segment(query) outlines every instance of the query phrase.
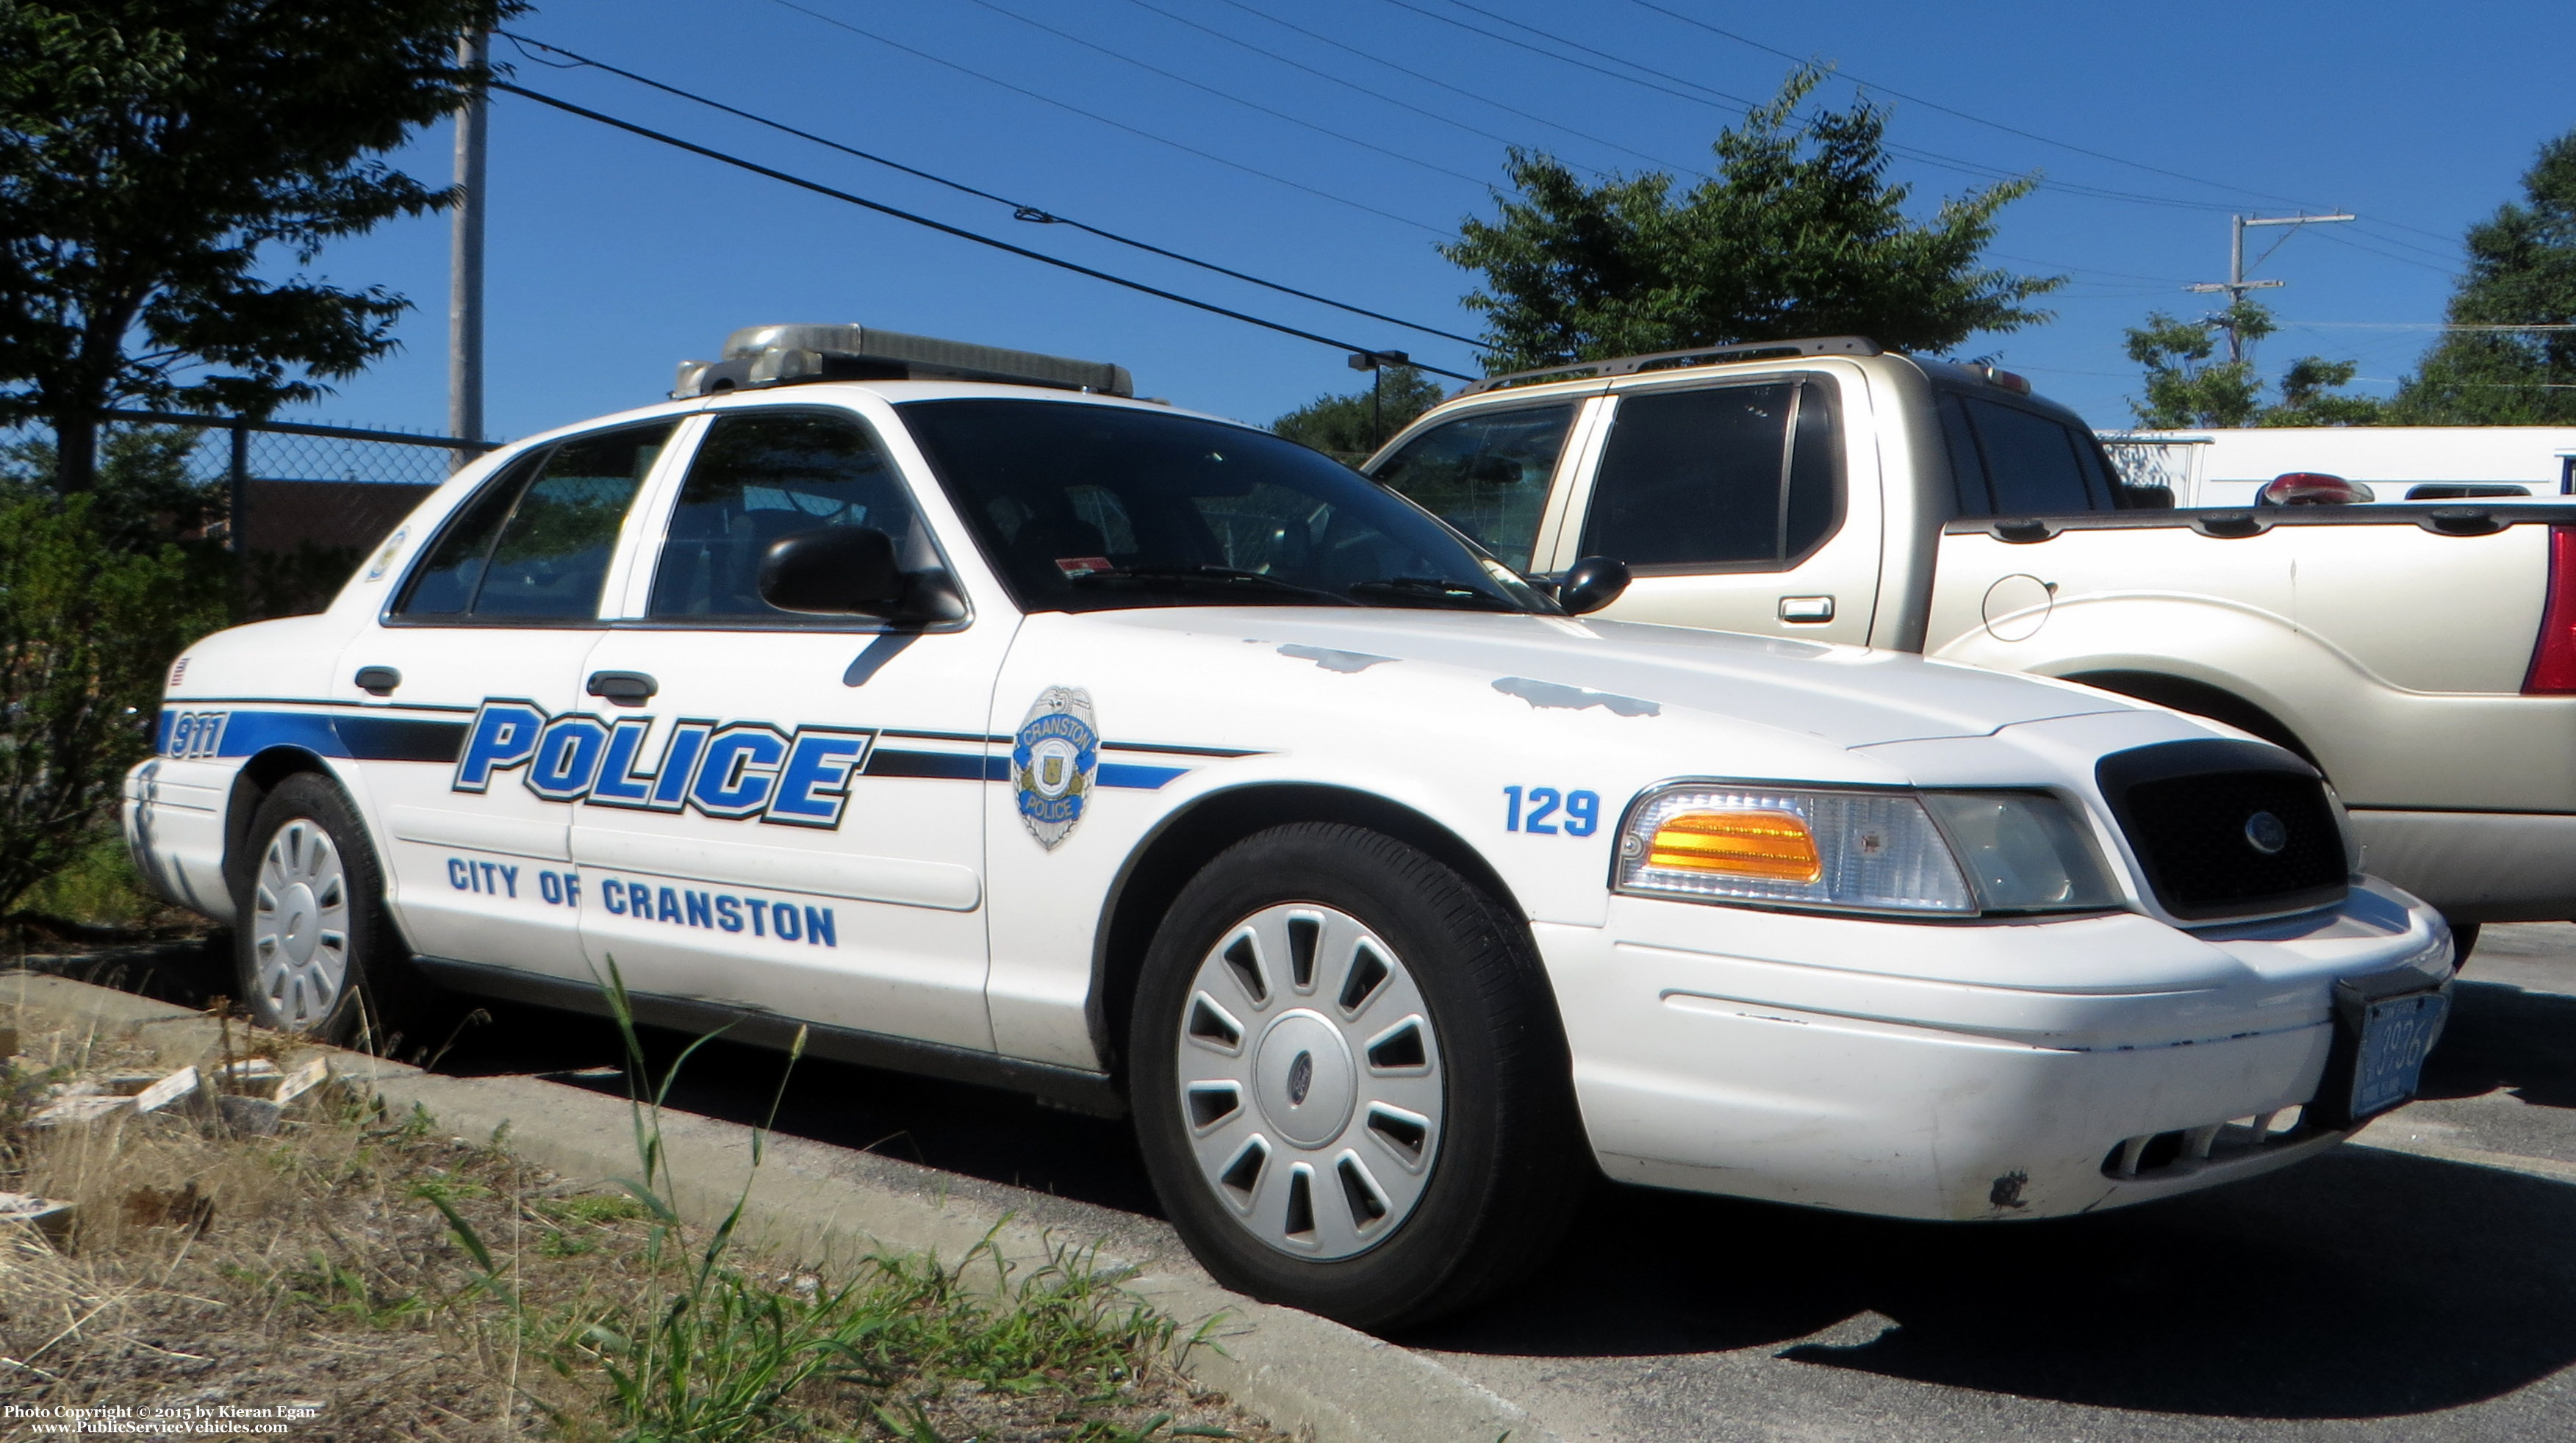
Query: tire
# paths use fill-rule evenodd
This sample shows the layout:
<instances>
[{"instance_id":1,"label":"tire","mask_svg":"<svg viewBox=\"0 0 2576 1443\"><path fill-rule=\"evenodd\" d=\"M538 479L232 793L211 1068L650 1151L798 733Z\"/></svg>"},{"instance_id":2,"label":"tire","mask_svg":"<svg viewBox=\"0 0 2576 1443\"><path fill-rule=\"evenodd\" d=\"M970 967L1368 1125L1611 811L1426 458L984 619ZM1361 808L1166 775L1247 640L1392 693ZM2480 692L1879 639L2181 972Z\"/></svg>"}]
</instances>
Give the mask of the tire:
<instances>
[{"instance_id":1,"label":"tire","mask_svg":"<svg viewBox=\"0 0 2576 1443\"><path fill-rule=\"evenodd\" d=\"M381 867L352 803L335 782L309 771L287 777L261 802L248 832L248 851L234 866L236 916L234 955L239 999L261 1026L390 1055L407 1042L414 1050L438 1043L435 1032L453 1011L445 994L418 974L384 904Z\"/></svg>"},{"instance_id":2,"label":"tire","mask_svg":"<svg viewBox=\"0 0 2576 1443\"><path fill-rule=\"evenodd\" d=\"M1551 990L1521 919L1449 868L1407 844L1351 825L1303 823L1260 832L1221 853L1184 888L1156 932L1141 974L1130 1026L1129 1088L1141 1148L1166 1215L1201 1262L1226 1286L1362 1327L1397 1329L1459 1310L1504 1287L1548 1257L1596 1176L1573 1101L1569 1062Z\"/></svg>"}]
</instances>

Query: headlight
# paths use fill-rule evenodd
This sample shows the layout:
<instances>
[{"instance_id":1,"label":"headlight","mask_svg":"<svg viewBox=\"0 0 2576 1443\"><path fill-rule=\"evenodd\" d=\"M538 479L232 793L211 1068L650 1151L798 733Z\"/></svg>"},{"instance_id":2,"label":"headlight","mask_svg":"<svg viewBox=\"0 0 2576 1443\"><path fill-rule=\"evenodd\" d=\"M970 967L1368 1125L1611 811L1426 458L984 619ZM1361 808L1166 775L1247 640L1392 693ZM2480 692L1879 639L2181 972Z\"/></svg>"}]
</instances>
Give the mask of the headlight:
<instances>
[{"instance_id":1,"label":"headlight","mask_svg":"<svg viewBox=\"0 0 2576 1443\"><path fill-rule=\"evenodd\" d=\"M2036 792L1942 793L1796 791L1684 783L1649 795L1632 808L1620 839L1616 890L1634 894L1925 915L2112 908L2122 903L2089 837L2056 799Z\"/></svg>"}]
</instances>

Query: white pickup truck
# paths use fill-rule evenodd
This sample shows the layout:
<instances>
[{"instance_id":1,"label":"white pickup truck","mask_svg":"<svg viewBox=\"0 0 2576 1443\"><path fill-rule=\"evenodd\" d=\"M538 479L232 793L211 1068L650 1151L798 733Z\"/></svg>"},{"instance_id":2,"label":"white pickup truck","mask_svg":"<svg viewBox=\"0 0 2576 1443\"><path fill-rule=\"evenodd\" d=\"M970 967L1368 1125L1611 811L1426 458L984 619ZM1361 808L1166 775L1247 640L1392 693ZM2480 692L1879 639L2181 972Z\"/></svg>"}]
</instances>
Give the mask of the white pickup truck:
<instances>
[{"instance_id":1,"label":"white pickup truck","mask_svg":"<svg viewBox=\"0 0 2576 1443\"><path fill-rule=\"evenodd\" d=\"M2153 490L2123 486L2085 422L2005 372L1884 352L1865 338L1837 337L1648 356L1492 378L1422 416L1363 468L1535 576L1561 572L1587 556L1625 561L1634 579L1605 617L1889 649L2085 683L2219 720L2298 751L2328 773L2367 848L2366 867L2434 903L2465 930L2482 921L2576 919L2576 525L2565 507L2464 500L2431 504L2170 509Z\"/></svg>"}]
</instances>

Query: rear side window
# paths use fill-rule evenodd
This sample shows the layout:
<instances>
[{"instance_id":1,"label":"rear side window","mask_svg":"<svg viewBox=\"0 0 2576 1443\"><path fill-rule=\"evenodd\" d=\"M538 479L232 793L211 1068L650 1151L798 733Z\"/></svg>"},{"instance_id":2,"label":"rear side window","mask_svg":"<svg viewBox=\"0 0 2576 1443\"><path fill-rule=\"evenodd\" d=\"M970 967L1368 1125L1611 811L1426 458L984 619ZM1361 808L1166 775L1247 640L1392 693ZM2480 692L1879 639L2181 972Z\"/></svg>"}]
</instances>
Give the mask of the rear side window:
<instances>
[{"instance_id":1,"label":"rear side window","mask_svg":"<svg viewBox=\"0 0 2576 1443\"><path fill-rule=\"evenodd\" d=\"M571 622L595 619L607 570L626 514L675 423L665 422L568 440L518 461L462 507L423 562L394 613L408 620L470 623Z\"/></svg>"},{"instance_id":2,"label":"rear side window","mask_svg":"<svg viewBox=\"0 0 2576 1443\"><path fill-rule=\"evenodd\" d=\"M2111 509L2112 491L2092 438L2049 417L1983 398L1943 394L1939 410L1963 516L2064 514Z\"/></svg>"},{"instance_id":3,"label":"rear side window","mask_svg":"<svg viewBox=\"0 0 2576 1443\"><path fill-rule=\"evenodd\" d=\"M1594 486L1580 550L1640 566L1685 570L1765 570L1795 565L1838 529L1842 510L1840 443L1832 384L1811 380L1623 396Z\"/></svg>"},{"instance_id":4,"label":"rear side window","mask_svg":"<svg viewBox=\"0 0 2576 1443\"><path fill-rule=\"evenodd\" d=\"M848 620L805 617L771 608L757 593L758 570L769 545L784 536L842 525L886 531L907 566L930 564L914 554L929 544L917 527L910 496L871 433L852 417L821 412L738 412L717 417L691 460L655 572L648 614L658 620L750 620L801 625Z\"/></svg>"},{"instance_id":5,"label":"rear side window","mask_svg":"<svg viewBox=\"0 0 2576 1443\"><path fill-rule=\"evenodd\" d=\"M1376 469L1374 477L1471 537L1504 563L1524 573L1529 569L1536 535L1575 407L1565 404L1523 409L1483 412L1456 419L1418 435Z\"/></svg>"}]
</instances>

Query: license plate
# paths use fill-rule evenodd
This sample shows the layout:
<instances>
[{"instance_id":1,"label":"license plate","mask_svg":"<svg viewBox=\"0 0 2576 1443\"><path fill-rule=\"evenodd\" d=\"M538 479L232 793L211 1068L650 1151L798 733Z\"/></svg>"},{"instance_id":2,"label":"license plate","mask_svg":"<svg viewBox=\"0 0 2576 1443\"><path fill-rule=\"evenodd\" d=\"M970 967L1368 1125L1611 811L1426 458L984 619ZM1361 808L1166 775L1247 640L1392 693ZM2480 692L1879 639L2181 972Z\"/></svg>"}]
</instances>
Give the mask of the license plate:
<instances>
[{"instance_id":1,"label":"license plate","mask_svg":"<svg viewBox=\"0 0 2576 1443\"><path fill-rule=\"evenodd\" d=\"M2362 1014L2359 1041L2355 1055L2349 1114L2357 1121L2398 1106L2415 1096L2425 1059L2441 1029L2449 999L2441 992L2425 991L2367 1002Z\"/></svg>"}]
</instances>

